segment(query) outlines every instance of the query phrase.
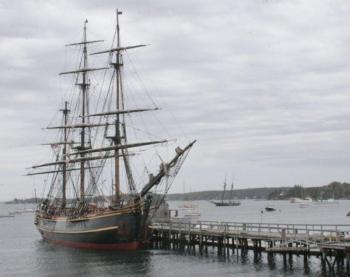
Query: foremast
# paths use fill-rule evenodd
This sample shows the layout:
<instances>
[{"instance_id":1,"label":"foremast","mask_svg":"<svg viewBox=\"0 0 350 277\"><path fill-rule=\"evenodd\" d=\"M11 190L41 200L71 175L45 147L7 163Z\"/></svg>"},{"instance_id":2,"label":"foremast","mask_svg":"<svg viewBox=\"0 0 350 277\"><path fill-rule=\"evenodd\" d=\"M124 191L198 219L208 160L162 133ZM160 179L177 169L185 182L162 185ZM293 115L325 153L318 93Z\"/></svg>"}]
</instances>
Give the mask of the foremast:
<instances>
[{"instance_id":1,"label":"foremast","mask_svg":"<svg viewBox=\"0 0 350 277\"><path fill-rule=\"evenodd\" d=\"M230 196L230 200L233 200L233 195L234 197L233 193L234 187L234 183L232 179L231 187Z\"/></svg>"}]
</instances>

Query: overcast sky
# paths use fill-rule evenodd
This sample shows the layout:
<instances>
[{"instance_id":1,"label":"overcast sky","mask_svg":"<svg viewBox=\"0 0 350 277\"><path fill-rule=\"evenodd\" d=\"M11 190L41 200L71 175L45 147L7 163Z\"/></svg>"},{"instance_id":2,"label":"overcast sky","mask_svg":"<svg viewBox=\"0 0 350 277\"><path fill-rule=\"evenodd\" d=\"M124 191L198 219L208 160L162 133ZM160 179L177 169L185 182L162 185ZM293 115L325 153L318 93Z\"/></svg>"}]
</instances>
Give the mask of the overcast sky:
<instances>
[{"instance_id":1,"label":"overcast sky","mask_svg":"<svg viewBox=\"0 0 350 277\"><path fill-rule=\"evenodd\" d=\"M71 68L64 44L80 40L83 22L87 17L90 39L107 39L103 48L107 47L113 33L116 7L124 11L121 20L123 41L127 44L147 43L151 46L130 54L147 89L157 103L161 103L164 112L169 111L171 116L164 116L164 124L174 129L177 135L198 140L171 192L182 192L184 182L188 191L221 189L224 176L235 176L236 188L301 185L325 185L334 180L350 181L350 12L350 2L337 0L288 0L223 0L213 1L209 0L93 1L10 1L0 0L0 200L33 196L34 186L41 192L41 186L34 178L24 177L25 168L44 158L47 150L38 145L46 141L46 133L40 129L48 124L66 96L58 72Z\"/></svg>"}]
</instances>

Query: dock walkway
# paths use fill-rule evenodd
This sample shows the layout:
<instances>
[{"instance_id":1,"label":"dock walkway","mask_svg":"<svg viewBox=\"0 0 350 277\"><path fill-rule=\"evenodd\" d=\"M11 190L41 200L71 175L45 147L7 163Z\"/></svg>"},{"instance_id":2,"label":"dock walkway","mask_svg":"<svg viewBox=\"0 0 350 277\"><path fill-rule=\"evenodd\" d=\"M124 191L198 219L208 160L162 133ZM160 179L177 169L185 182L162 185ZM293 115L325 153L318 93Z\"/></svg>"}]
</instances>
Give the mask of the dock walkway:
<instances>
[{"instance_id":1,"label":"dock walkway","mask_svg":"<svg viewBox=\"0 0 350 277\"><path fill-rule=\"evenodd\" d=\"M346 269L350 272L350 242L347 237L350 232L350 225L346 224L291 224L269 223L229 222L209 221L187 222L183 222L176 220L170 220L165 222L153 222L150 226L153 242L157 245L160 243L164 246L175 248L182 248L186 247L195 249L197 248L201 252L206 250L208 246L212 246L217 247L218 254L222 253L226 255L230 249L235 249L260 251L264 251L268 253L278 253L283 255L290 254L304 255L306 260L309 255L314 255L321 258L321 263L323 267L333 271L336 266L340 267L346 265Z\"/></svg>"}]
</instances>

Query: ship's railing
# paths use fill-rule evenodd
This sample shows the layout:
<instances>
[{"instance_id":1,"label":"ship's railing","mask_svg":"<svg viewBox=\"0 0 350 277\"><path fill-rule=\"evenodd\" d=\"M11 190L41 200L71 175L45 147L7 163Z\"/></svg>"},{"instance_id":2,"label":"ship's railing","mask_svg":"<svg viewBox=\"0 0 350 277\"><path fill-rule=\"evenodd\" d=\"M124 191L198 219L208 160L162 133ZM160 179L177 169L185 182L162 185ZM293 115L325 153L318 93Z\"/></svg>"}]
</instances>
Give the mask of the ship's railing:
<instances>
[{"instance_id":1,"label":"ship's railing","mask_svg":"<svg viewBox=\"0 0 350 277\"><path fill-rule=\"evenodd\" d=\"M215 235L236 235L252 237L280 238L284 240L289 239L299 239L323 241L324 240L340 240L345 238L350 232L350 224L295 224L273 223L236 222L214 221L183 222L176 220L172 220L167 222L153 222L151 228L161 230L187 231L193 233L197 232Z\"/></svg>"}]
</instances>

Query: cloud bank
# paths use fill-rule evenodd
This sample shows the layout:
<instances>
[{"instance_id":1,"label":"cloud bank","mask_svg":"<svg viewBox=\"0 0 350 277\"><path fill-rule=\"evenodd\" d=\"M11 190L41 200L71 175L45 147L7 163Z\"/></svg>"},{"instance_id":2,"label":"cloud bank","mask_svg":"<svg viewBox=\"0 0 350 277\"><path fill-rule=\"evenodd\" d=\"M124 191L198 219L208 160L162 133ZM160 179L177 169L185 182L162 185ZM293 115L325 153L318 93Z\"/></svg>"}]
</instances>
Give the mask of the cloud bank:
<instances>
[{"instance_id":1,"label":"cloud bank","mask_svg":"<svg viewBox=\"0 0 350 277\"><path fill-rule=\"evenodd\" d=\"M87 17L89 21L89 38L106 40L104 47L108 46L113 33L115 8L123 9L122 24L122 38L125 44L146 43L152 45L139 51L131 51L129 55L153 98L164 109L163 122L175 137L197 138L198 142L185 164L172 192L182 192L182 181L188 185L187 191L219 189L225 175L234 175L238 188L300 184L307 185L323 185L333 180L350 181L348 170L350 159L349 143L350 139L350 77L350 44L349 19L350 5L347 1L299 1L295 0L209 1L105 1L0 1L0 98L0 150L0 184L3 184L0 200L33 196L33 186L41 189L40 183L23 176L25 168L36 162L45 161L46 151L37 145L48 140L49 134L40 130L48 124L68 94L66 82L56 75L61 71L73 67L70 50L64 49L63 44L80 40L82 23ZM126 72L134 73L132 67L126 67Z\"/></svg>"}]
</instances>

